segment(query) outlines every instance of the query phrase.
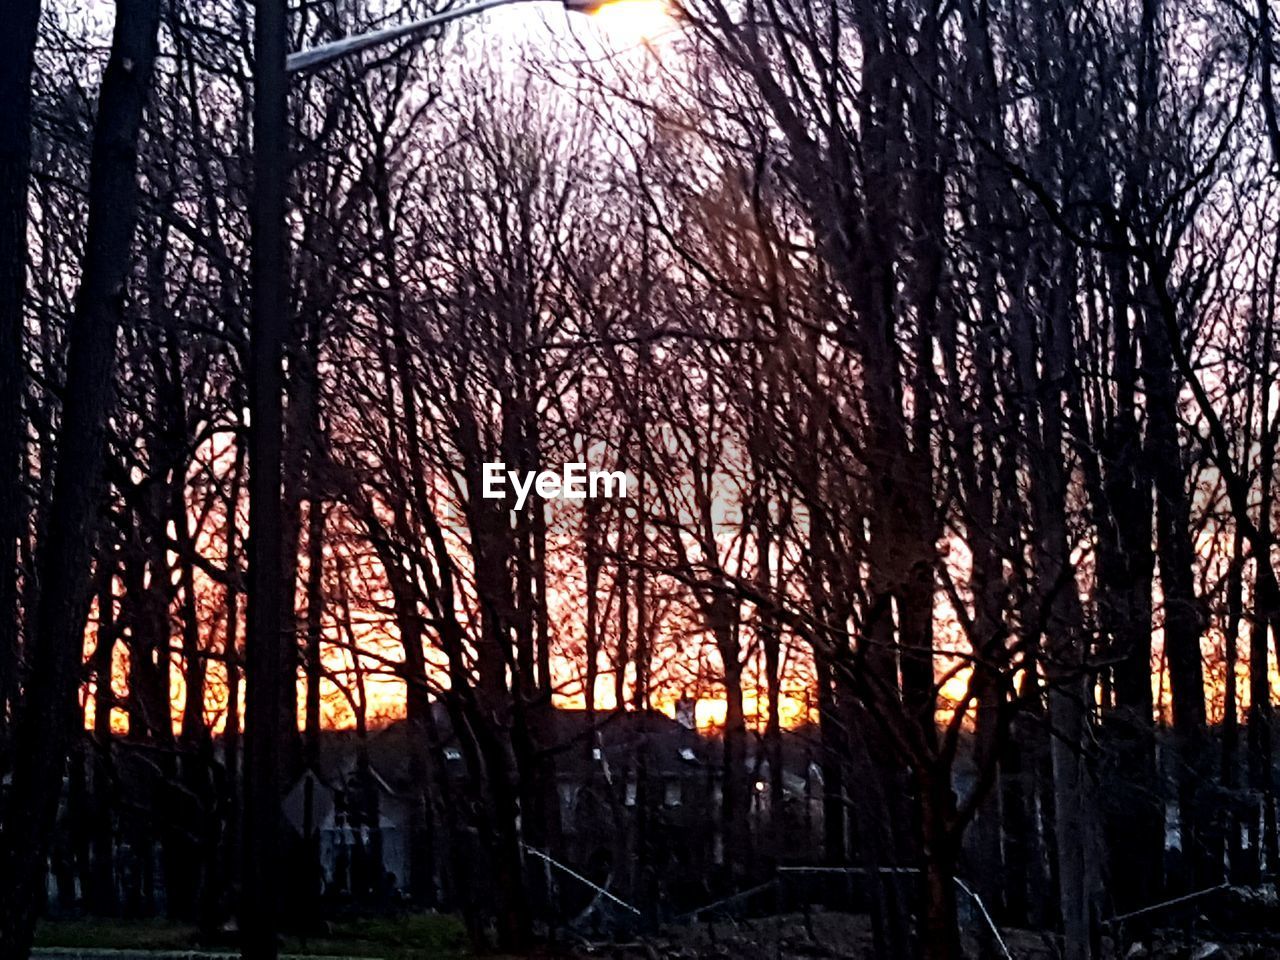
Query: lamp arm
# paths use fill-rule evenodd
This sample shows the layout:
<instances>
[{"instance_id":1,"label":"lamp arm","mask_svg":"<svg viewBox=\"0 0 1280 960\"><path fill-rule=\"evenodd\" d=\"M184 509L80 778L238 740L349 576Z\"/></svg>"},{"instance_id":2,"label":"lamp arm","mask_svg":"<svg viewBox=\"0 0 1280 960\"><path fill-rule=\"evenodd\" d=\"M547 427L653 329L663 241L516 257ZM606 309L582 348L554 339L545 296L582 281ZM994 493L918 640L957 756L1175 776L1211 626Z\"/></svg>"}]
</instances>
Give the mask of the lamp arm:
<instances>
[{"instance_id":1,"label":"lamp arm","mask_svg":"<svg viewBox=\"0 0 1280 960\"><path fill-rule=\"evenodd\" d=\"M481 0L475 3L402 24L343 38L288 55L286 62L286 72L290 74L311 71L353 54L403 38L416 36L448 23L498 7L519 3L537 2L537 0Z\"/></svg>"}]
</instances>

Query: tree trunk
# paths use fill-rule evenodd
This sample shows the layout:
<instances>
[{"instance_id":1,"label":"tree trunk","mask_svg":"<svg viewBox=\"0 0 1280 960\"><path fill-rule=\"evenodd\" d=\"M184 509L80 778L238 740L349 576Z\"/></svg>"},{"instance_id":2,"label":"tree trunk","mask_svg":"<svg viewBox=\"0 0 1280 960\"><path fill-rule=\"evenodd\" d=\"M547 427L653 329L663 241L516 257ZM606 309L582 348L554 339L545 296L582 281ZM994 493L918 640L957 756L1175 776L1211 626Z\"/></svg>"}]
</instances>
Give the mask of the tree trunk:
<instances>
[{"instance_id":1,"label":"tree trunk","mask_svg":"<svg viewBox=\"0 0 1280 960\"><path fill-rule=\"evenodd\" d=\"M1150 318L1144 343L1150 470L1155 482L1157 547L1164 604L1164 646L1169 665L1178 771L1177 777L1183 861L1182 888L1188 891L1221 882L1221 856L1207 856L1200 837L1197 790L1209 777L1204 684L1199 640L1205 622L1195 589L1190 500L1178 433L1178 391L1166 326L1159 317Z\"/></svg>"},{"instance_id":2,"label":"tree trunk","mask_svg":"<svg viewBox=\"0 0 1280 960\"><path fill-rule=\"evenodd\" d=\"M320 762L322 657L321 643L324 595L323 582L325 516L323 503L316 493L314 479L308 503L307 546L308 566L306 584L306 642L304 664L306 683L304 734L304 757L308 768L315 770Z\"/></svg>"},{"instance_id":3,"label":"tree trunk","mask_svg":"<svg viewBox=\"0 0 1280 960\"><path fill-rule=\"evenodd\" d=\"M68 336L67 387L61 421L50 525L36 555L41 587L28 681L17 725L11 787L0 861L0 955L18 960L28 957L44 887L43 881L70 737L78 714L76 701L84 628L88 610L91 553L101 496L106 420L110 406L116 342L130 263L137 208L138 136L156 52L159 17L159 0L119 0L111 52L100 90L90 169L89 213L82 278Z\"/></svg>"},{"instance_id":4,"label":"tree trunk","mask_svg":"<svg viewBox=\"0 0 1280 960\"><path fill-rule=\"evenodd\" d=\"M725 847L725 860L734 879L740 879L746 872L751 860L751 838L748 819L750 801L748 771L746 763L746 732L742 684L743 669L739 647L737 625L728 618L737 614L725 612L725 622L713 628L723 662L726 699L726 714L723 738L722 799L722 812Z\"/></svg>"},{"instance_id":5,"label":"tree trunk","mask_svg":"<svg viewBox=\"0 0 1280 960\"><path fill-rule=\"evenodd\" d=\"M0 775L9 769L10 717L16 713L20 671L20 619L18 603L18 541L25 523L25 499L22 487L24 415L23 406L23 326L27 273L28 195L31 148L31 84L36 36L41 6L40 0L17 0L8 6L6 29L0 33L0 102L6 105L0 112Z\"/></svg>"},{"instance_id":6,"label":"tree trunk","mask_svg":"<svg viewBox=\"0 0 1280 960\"><path fill-rule=\"evenodd\" d=\"M113 656L118 632L115 617L113 587L115 561L110 551L100 544L97 577L99 582L97 635L93 662L96 687L93 732L93 827L91 845L92 868L86 899L92 911L103 916L113 916L117 909L114 880L114 838L113 823L114 794L111 783L113 777L111 713L114 702L112 688Z\"/></svg>"},{"instance_id":7,"label":"tree trunk","mask_svg":"<svg viewBox=\"0 0 1280 960\"><path fill-rule=\"evenodd\" d=\"M1238 524L1234 532L1230 567L1228 572L1226 621L1224 627L1224 646L1225 672L1220 780L1226 791L1233 792L1239 787L1239 711L1236 679L1239 631L1243 613L1243 536ZM1242 883L1244 878L1239 874L1243 859L1241 824L1234 809L1227 817L1227 882Z\"/></svg>"},{"instance_id":8,"label":"tree trunk","mask_svg":"<svg viewBox=\"0 0 1280 960\"><path fill-rule=\"evenodd\" d=\"M832 670L827 656L815 650L815 663L821 748L821 767L823 790L823 862L833 866L845 865L848 861L848 843L846 827L847 804L844 792L844 772L847 759L846 735Z\"/></svg>"},{"instance_id":9,"label":"tree trunk","mask_svg":"<svg viewBox=\"0 0 1280 960\"><path fill-rule=\"evenodd\" d=\"M241 676L241 656L239 648L240 621L239 544L237 516L244 470L245 444L237 439L229 493L226 505L226 566L228 573L225 598L225 633L223 650L228 691L223 736L223 755L226 779L227 825L221 869L230 889L239 887L241 818L242 807L240 754L241 724L240 696Z\"/></svg>"},{"instance_id":10,"label":"tree trunk","mask_svg":"<svg viewBox=\"0 0 1280 960\"><path fill-rule=\"evenodd\" d=\"M1054 732L1051 744L1054 808L1053 826L1056 846L1060 905L1064 936L1064 960L1088 960L1092 955L1093 926L1089 855L1086 840L1088 833L1085 799L1087 774L1082 752L1085 735L1084 686L1082 678L1049 689L1049 716Z\"/></svg>"},{"instance_id":11,"label":"tree trunk","mask_svg":"<svg viewBox=\"0 0 1280 960\"><path fill-rule=\"evenodd\" d=\"M933 772L920 777L921 814L924 861L924 894L925 898L921 953L925 960L961 960L955 877L956 863L956 839L954 827L954 799L948 774L940 776Z\"/></svg>"}]
</instances>

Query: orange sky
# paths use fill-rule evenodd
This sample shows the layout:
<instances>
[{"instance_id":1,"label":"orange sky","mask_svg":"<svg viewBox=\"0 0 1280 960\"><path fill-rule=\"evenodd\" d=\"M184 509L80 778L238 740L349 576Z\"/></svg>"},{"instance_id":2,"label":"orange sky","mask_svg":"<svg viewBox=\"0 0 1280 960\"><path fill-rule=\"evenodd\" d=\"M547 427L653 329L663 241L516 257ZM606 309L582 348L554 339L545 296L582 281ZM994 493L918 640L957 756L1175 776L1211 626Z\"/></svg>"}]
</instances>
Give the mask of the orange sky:
<instances>
[{"instance_id":1,"label":"orange sky","mask_svg":"<svg viewBox=\"0 0 1280 960\"><path fill-rule=\"evenodd\" d=\"M358 536L343 536L339 528L326 541L326 599L323 656L328 678L322 682L322 720L329 728L354 726L357 667L367 696L366 717L372 727L403 715L404 684L392 674L401 657L397 624L382 611L391 607L377 562L368 554ZM696 697L699 724L711 728L723 722L726 706L714 678L723 674L715 647L697 629L697 617L670 603L656 625L652 704L670 714L681 695ZM583 573L578 549L549 549L552 582L547 591L557 655L552 659L559 706L582 707ZM968 647L948 597L940 590L936 604L937 674L953 673L941 687L939 712L946 717L965 693L970 671L944 653ZM811 660L804 645L786 642L781 715L790 727L814 719ZM220 652L225 642L225 589L197 569L197 595L203 648ZM1221 720L1226 682L1221 626L1215 621L1201 640L1208 714L1212 723ZM224 728L226 707L226 672L221 662L209 661L205 699L206 720L216 732ZM215 564L225 563L225 516L211 510L195 534L197 548ZM766 718L761 667L757 654L745 664L744 693L747 722L762 727ZM1152 688L1158 716L1168 721L1169 687L1162 652L1162 631L1157 621L1153 631ZM964 599L971 558L962 540L949 539L943 551L950 575ZM351 599L351 630L360 653L357 662L335 615L339 559L346 572L345 592ZM199 452L193 474L204 469L215 474L229 465L229 436L211 441ZM1248 708L1248 622L1242 623L1235 683L1240 713ZM603 709L613 708L615 678L606 657L602 655L595 702ZM185 691L181 657L174 653L171 686L174 726L180 724ZM127 646L121 642L114 650L113 689L118 702L127 696ZM1214 551L1216 533L1207 529L1197 544L1201 566L1219 564L1224 551ZM1091 575L1089 552L1078 548L1075 559L1084 590ZM96 698L92 681L83 690L87 722L92 725ZM127 713L118 706L112 712L113 729L127 730ZM95 606L85 641L86 659L95 647ZM1280 690L1280 671L1273 662L1269 671L1273 696ZM438 650L427 648L428 661L443 668ZM306 687L299 681L298 701L302 704ZM238 521L243 539L245 523L242 508ZM333 511L330 521L340 526L342 517ZM630 690L634 674L629 672L625 689ZM1158 611L1160 600L1157 582L1154 600ZM305 551L299 583L305 578Z\"/></svg>"}]
</instances>

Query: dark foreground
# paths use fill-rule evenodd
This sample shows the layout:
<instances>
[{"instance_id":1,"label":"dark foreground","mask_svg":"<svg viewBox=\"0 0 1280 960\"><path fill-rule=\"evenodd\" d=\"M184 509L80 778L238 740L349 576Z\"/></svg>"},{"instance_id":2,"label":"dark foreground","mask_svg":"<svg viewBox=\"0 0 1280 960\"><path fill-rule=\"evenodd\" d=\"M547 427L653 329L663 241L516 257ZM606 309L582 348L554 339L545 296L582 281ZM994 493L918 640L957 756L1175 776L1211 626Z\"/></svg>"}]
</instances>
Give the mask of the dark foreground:
<instances>
[{"instance_id":1,"label":"dark foreground","mask_svg":"<svg viewBox=\"0 0 1280 960\"><path fill-rule=\"evenodd\" d=\"M667 928L657 935L616 943L567 942L539 950L539 957L567 960L874 960L871 928L866 916L816 912L747 920L726 920ZM310 960L463 960L471 956L461 926L451 917L425 915L391 920L350 921L332 924L323 937L286 939L283 955ZM36 957L46 960L222 960L235 955L232 945L201 943L192 928L161 922L76 921L45 924L41 929ZM1264 934L1253 938L1215 938L1205 932L1159 930L1138 941L1120 945L1104 942L1102 957L1112 960L1280 960L1280 941ZM1010 960L1053 960L1061 954L1053 936L1036 931L1008 930L1001 932ZM1004 957L1000 944L971 942L964 944L969 957Z\"/></svg>"}]
</instances>

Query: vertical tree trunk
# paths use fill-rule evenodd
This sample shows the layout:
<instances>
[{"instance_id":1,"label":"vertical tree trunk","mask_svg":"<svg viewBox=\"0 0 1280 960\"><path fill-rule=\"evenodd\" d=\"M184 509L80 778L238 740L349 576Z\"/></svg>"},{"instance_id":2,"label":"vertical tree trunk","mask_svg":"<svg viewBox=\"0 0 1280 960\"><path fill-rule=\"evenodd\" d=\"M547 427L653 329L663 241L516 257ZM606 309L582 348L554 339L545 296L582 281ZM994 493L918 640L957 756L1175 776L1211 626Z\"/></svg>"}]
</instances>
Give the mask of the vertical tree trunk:
<instances>
[{"instance_id":1,"label":"vertical tree trunk","mask_svg":"<svg viewBox=\"0 0 1280 960\"><path fill-rule=\"evenodd\" d=\"M825 654L815 652L815 672L818 691L818 702L823 794L823 862L833 866L845 865L848 861L848 841L846 828L847 804L844 792L844 775L847 753L845 742L847 732L844 728L837 689L829 659Z\"/></svg>"},{"instance_id":2,"label":"vertical tree trunk","mask_svg":"<svg viewBox=\"0 0 1280 960\"><path fill-rule=\"evenodd\" d=\"M314 465L309 478L307 530L306 623L305 650L303 661L306 686L303 746L303 764L307 777L304 790L303 828L302 832L304 883L301 900L310 918L317 919L323 885L320 840L315 817L314 774L320 770L322 654L321 643L322 635L325 514L314 473ZM379 827L375 810L370 830L377 836ZM381 862L374 865L380 876Z\"/></svg>"},{"instance_id":3,"label":"vertical tree trunk","mask_svg":"<svg viewBox=\"0 0 1280 960\"><path fill-rule=\"evenodd\" d=\"M1234 533L1227 587L1227 609L1224 630L1224 671L1225 675L1220 779L1223 787L1232 795L1239 785L1239 713L1236 677L1238 662L1239 631L1243 612L1243 536L1238 523ZM1227 882L1243 883L1240 871L1243 859L1243 848L1240 823L1235 806L1227 817Z\"/></svg>"},{"instance_id":4,"label":"vertical tree trunk","mask_svg":"<svg viewBox=\"0 0 1280 960\"><path fill-rule=\"evenodd\" d=\"M775 858L780 857L784 849L785 840L782 720L781 715L781 629L772 611L757 608L757 631L764 656L767 715L762 749L769 765L769 817L768 830L770 853ZM765 484L758 479L762 502L758 509L756 546L758 590L762 597L776 596L772 560L773 540L772 523Z\"/></svg>"},{"instance_id":5,"label":"vertical tree trunk","mask_svg":"<svg viewBox=\"0 0 1280 960\"><path fill-rule=\"evenodd\" d=\"M300 640L305 616L299 605L299 594L305 595L306 584L301 582L299 556L302 545L305 496L308 481L308 453L315 403L315 380L311 370L312 358L304 355L310 346L286 335L289 372L281 388L289 394L282 429L281 461L282 465L281 536L281 616L280 637L283 674L293 678L293 693L283 695L280 705L281 752L280 761L286 782L298 773L305 758L304 738L299 735L297 682Z\"/></svg>"},{"instance_id":6,"label":"vertical tree trunk","mask_svg":"<svg viewBox=\"0 0 1280 960\"><path fill-rule=\"evenodd\" d=\"M322 660L321 642L322 638L324 541L325 519L324 506L315 488L314 477L308 505L307 544L308 566L306 584L306 640L304 666L306 685L304 732L304 756L307 767L317 769L320 759Z\"/></svg>"},{"instance_id":7,"label":"vertical tree trunk","mask_svg":"<svg viewBox=\"0 0 1280 960\"><path fill-rule=\"evenodd\" d=\"M590 497L584 504L584 553L586 604L586 615L584 645L585 666L584 677L584 697L586 714L593 734L583 746L590 758L593 744L597 701L596 688L599 675L600 631L599 589L603 562L600 538L600 501Z\"/></svg>"},{"instance_id":8,"label":"vertical tree trunk","mask_svg":"<svg viewBox=\"0 0 1280 960\"><path fill-rule=\"evenodd\" d=\"M921 953L926 960L959 960L963 956L960 945L955 876L957 852L956 847L957 834L954 828L954 799L948 771L940 778L933 770L920 777L921 813L925 903Z\"/></svg>"},{"instance_id":9,"label":"vertical tree trunk","mask_svg":"<svg viewBox=\"0 0 1280 960\"><path fill-rule=\"evenodd\" d=\"M114 873L113 789L111 712L114 705L112 686L114 654L118 631L115 618L113 586L115 560L112 551L100 543L98 565L98 622L93 664L96 687L93 732L93 821L91 858L92 866L86 900L93 912L110 917L116 912Z\"/></svg>"},{"instance_id":10,"label":"vertical tree trunk","mask_svg":"<svg viewBox=\"0 0 1280 960\"><path fill-rule=\"evenodd\" d=\"M1244 561L1242 533L1237 525L1233 536L1230 566L1228 573L1226 620L1224 626L1224 710L1222 724L1222 749L1220 777L1225 788L1234 789L1239 784L1239 712L1236 673L1239 660L1238 652L1239 634L1243 613L1243 573Z\"/></svg>"},{"instance_id":11,"label":"vertical tree trunk","mask_svg":"<svg viewBox=\"0 0 1280 960\"><path fill-rule=\"evenodd\" d=\"M1255 569L1255 606L1250 635L1250 702L1247 725L1249 785L1262 796L1264 807L1262 844L1268 862L1274 868L1280 858L1280 839L1277 835L1273 765L1274 749L1272 738L1273 711L1270 672L1272 644L1280 640L1280 588L1271 559L1271 546L1274 540L1274 477L1277 437L1276 428L1272 426L1274 403L1270 382L1264 377L1260 384L1262 434L1259 455L1259 505L1258 537L1253 541ZM1264 330L1261 356L1269 364L1274 344L1273 327L1269 323Z\"/></svg>"},{"instance_id":12,"label":"vertical tree trunk","mask_svg":"<svg viewBox=\"0 0 1280 960\"><path fill-rule=\"evenodd\" d=\"M618 559L616 579L616 589L619 596L618 637L614 659L614 711L623 712L627 707L626 687L626 673L631 644L631 589L630 566L624 556Z\"/></svg>"},{"instance_id":13,"label":"vertical tree trunk","mask_svg":"<svg viewBox=\"0 0 1280 960\"><path fill-rule=\"evenodd\" d=\"M225 600L225 629L223 650L227 685L227 698L223 737L223 757L225 772L227 819L222 860L220 869L229 890L239 888L241 819L242 808L240 751L241 727L240 693L241 679L241 657L239 647L240 625L239 541L237 516L244 470L245 444L238 436L226 508L227 512L225 537L227 578Z\"/></svg>"},{"instance_id":14,"label":"vertical tree trunk","mask_svg":"<svg viewBox=\"0 0 1280 960\"><path fill-rule=\"evenodd\" d=\"M58 438L58 452L50 524L36 554L41 588L27 684L16 731L11 789L0 858L0 955L18 960L29 956L70 737L78 714L76 701L84 625L87 616L91 553L101 495L106 419L111 400L116 337L121 317L136 221L138 137L156 51L159 16L159 0L119 0L111 52L100 91L90 170L89 215L82 278L68 337L67 388Z\"/></svg>"},{"instance_id":15,"label":"vertical tree trunk","mask_svg":"<svg viewBox=\"0 0 1280 960\"><path fill-rule=\"evenodd\" d=\"M1060 909L1064 933L1064 960L1088 960L1092 955L1093 926L1090 905L1092 894L1089 879L1090 867L1085 839L1088 834L1085 809L1086 773L1082 748L1085 736L1084 684L1081 677L1049 688L1049 718L1054 731L1051 747L1054 807L1053 825L1057 855Z\"/></svg>"},{"instance_id":16,"label":"vertical tree trunk","mask_svg":"<svg viewBox=\"0 0 1280 960\"><path fill-rule=\"evenodd\" d=\"M726 703L726 715L723 735L722 810L726 863L735 879L740 879L749 867L752 853L752 842L748 819L750 799L749 773L746 762L746 731L742 685L743 667L739 646L737 613L724 597L717 597L714 604L725 609L717 615L712 627L723 662Z\"/></svg>"},{"instance_id":17,"label":"vertical tree trunk","mask_svg":"<svg viewBox=\"0 0 1280 960\"><path fill-rule=\"evenodd\" d=\"M31 81L41 0L17 0L8 6L6 26L0 37L0 112L0 774L9 768L10 719L17 707L20 654L20 622L18 601L18 542L24 522L26 504L22 487L23 397L23 326L27 271L28 194L31 150Z\"/></svg>"},{"instance_id":18,"label":"vertical tree trunk","mask_svg":"<svg viewBox=\"0 0 1280 960\"><path fill-rule=\"evenodd\" d=\"M184 748L194 750L202 749L210 737L204 714L207 668L206 653L200 647L200 628L194 559L198 546L190 528L186 495L187 466L186 458L189 442L181 356L174 332L166 336L165 351L168 362L167 388L173 395L169 415L175 450L175 464L170 477L170 509L177 547L180 582L182 593L181 616L185 687L184 709L181 729Z\"/></svg>"},{"instance_id":19,"label":"vertical tree trunk","mask_svg":"<svg viewBox=\"0 0 1280 960\"><path fill-rule=\"evenodd\" d=\"M1177 385L1165 323L1154 317L1149 321L1144 346L1150 468L1155 483L1157 548L1164 605L1164 647L1169 664L1175 741L1178 764L1177 780L1183 859L1183 888L1189 890L1220 882L1221 858L1208 856L1200 835L1197 792L1209 774L1203 673L1199 640L1204 624L1200 602L1195 593L1190 501L1178 434Z\"/></svg>"},{"instance_id":20,"label":"vertical tree trunk","mask_svg":"<svg viewBox=\"0 0 1280 960\"><path fill-rule=\"evenodd\" d=\"M1023 411L1028 456L1034 478L1031 493L1034 534L1034 570L1036 621L1044 621L1045 672L1048 683L1048 717L1053 736L1050 751L1054 813L1052 828L1057 854L1058 899L1063 927L1066 960L1090 960L1093 938L1094 864L1092 860L1092 809L1086 757L1089 710L1092 694L1086 679L1087 657L1081 605L1067 541L1067 477L1063 472L1065 386L1070 382L1074 267L1066 244L1053 237L1046 239L1041 269L1054 280L1042 331L1029 311L1020 309L1014 323L1013 346L1019 388L1028 399Z\"/></svg>"},{"instance_id":21,"label":"vertical tree trunk","mask_svg":"<svg viewBox=\"0 0 1280 960\"><path fill-rule=\"evenodd\" d=\"M1267 557L1255 555L1255 608L1250 635L1250 704L1247 717L1247 741L1249 786L1261 796L1263 803L1262 845L1268 863L1275 864L1278 845L1272 768L1273 748L1271 726L1273 712L1269 677L1271 637L1276 631L1276 619L1280 614L1280 587Z\"/></svg>"}]
</instances>

